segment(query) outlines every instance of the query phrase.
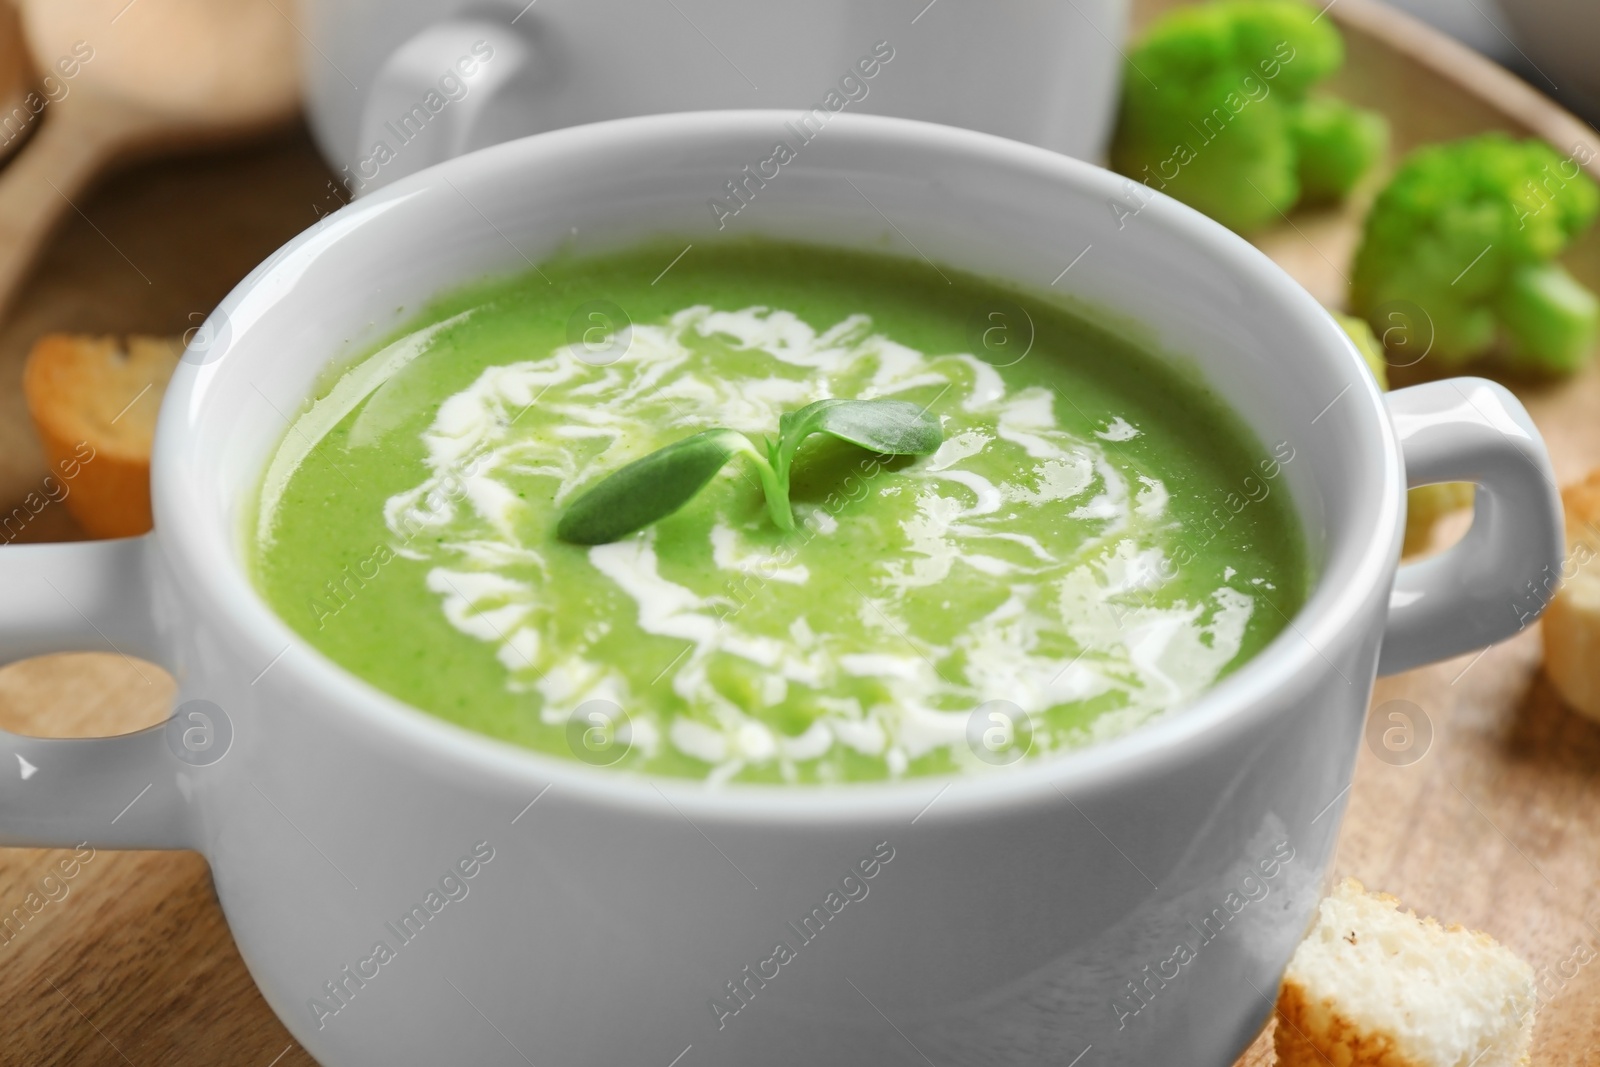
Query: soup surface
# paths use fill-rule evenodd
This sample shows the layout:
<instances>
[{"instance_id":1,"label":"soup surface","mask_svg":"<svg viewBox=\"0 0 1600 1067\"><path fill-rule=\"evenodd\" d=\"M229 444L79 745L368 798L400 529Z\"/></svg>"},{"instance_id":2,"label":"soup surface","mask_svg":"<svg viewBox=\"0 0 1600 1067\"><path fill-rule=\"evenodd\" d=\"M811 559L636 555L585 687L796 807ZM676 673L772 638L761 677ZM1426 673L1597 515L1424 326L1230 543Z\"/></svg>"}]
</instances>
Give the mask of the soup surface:
<instances>
[{"instance_id":1,"label":"soup surface","mask_svg":"<svg viewBox=\"0 0 1600 1067\"><path fill-rule=\"evenodd\" d=\"M294 421L265 476L251 541L258 588L288 623L331 660L403 700L474 731L593 764L716 781L819 782L991 770L1122 734L1189 701L1276 637L1302 603L1307 580L1302 540L1280 472L1293 450L1259 443L1199 382L1043 299L918 261L756 241L713 248L654 245L596 258L558 258L527 274L445 298L394 340L336 377ZM769 517L755 472L738 457L681 511L620 541L591 547L562 543L553 532L565 504L626 462L710 426L771 435L781 414L823 397L908 399L940 416L944 444L931 456L882 457L820 434L803 444L792 473L796 531L782 533Z\"/></svg>"}]
</instances>

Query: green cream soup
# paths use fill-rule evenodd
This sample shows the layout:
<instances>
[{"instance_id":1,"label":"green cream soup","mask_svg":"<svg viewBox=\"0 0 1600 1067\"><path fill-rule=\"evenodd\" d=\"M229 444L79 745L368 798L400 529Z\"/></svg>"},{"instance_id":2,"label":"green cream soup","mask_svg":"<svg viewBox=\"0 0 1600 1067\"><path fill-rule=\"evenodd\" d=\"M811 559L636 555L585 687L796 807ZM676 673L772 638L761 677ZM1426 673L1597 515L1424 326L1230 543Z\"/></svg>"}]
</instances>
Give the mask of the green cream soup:
<instances>
[{"instance_id":1,"label":"green cream soup","mask_svg":"<svg viewBox=\"0 0 1600 1067\"><path fill-rule=\"evenodd\" d=\"M391 342L334 379L298 418L267 469L251 543L258 587L286 621L326 656L387 692L449 721L533 749L617 768L718 781L821 782L986 771L1113 737L1177 709L1262 649L1302 604L1308 577L1302 541L1280 474L1293 450L1259 443L1204 385L1051 302L918 261L753 241L718 247L659 245L599 258L559 258L528 275L448 297ZM581 547L554 536L563 507L623 464L708 427L771 435L783 413L824 397L906 399L939 416L944 442L933 455L886 457L823 435L806 439L793 466L794 531L782 532L769 517L755 470L737 457L679 512L614 543Z\"/></svg>"}]
</instances>

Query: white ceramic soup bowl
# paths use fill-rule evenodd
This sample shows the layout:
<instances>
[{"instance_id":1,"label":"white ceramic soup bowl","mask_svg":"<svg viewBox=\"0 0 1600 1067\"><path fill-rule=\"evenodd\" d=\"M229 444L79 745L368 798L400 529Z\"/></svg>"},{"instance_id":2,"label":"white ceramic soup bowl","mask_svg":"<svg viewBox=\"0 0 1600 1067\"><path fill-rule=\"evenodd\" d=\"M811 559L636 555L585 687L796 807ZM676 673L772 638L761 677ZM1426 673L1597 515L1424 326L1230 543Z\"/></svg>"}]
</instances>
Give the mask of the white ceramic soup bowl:
<instances>
[{"instance_id":1,"label":"white ceramic soup bowl","mask_svg":"<svg viewBox=\"0 0 1600 1067\"><path fill-rule=\"evenodd\" d=\"M462 152L530 134L619 117L716 108L783 108L880 114L946 123L1015 138L1083 158L1097 158L1109 134L1123 64L1114 42L1125 38L1128 0L665 0L301 0L302 62L309 116L318 144L350 192L358 195Z\"/></svg>"},{"instance_id":2,"label":"white ceramic soup bowl","mask_svg":"<svg viewBox=\"0 0 1600 1067\"><path fill-rule=\"evenodd\" d=\"M1558 504L1544 447L1517 400L1486 380L1456 379L1381 396L1345 335L1301 288L1248 243L1189 209L1087 164L994 136L895 119L841 115L730 219L711 209L731 176L771 154L790 113L715 112L613 121L495 146L393 184L297 237L236 287L186 353L164 403L154 458L155 532L141 539L0 550L0 643L9 657L106 645L165 664L179 679L178 712L166 726L111 739L0 739L0 839L9 844L196 849L206 857L240 952L272 1007L317 1060L329 1065L488 1064L1228 1064L1269 1016L1274 987L1319 898L1375 675L1469 650L1509 635L1538 608L1523 591L1559 568ZM638 777L510 747L408 707L340 669L295 635L258 597L243 563L247 520L266 460L330 363L384 336L440 291L534 263L559 248L610 249L663 234L697 245L753 234L897 251L1082 300L1136 327L1153 350L1180 355L1253 426L1264 455L1217 510L1218 522L1264 491L1288 492L1305 528L1317 576L1309 601L1272 645L1190 706L1114 741L985 776L834 787L723 787ZM1406 483L1470 479L1481 486L1472 532L1443 556L1396 571Z\"/></svg>"}]
</instances>

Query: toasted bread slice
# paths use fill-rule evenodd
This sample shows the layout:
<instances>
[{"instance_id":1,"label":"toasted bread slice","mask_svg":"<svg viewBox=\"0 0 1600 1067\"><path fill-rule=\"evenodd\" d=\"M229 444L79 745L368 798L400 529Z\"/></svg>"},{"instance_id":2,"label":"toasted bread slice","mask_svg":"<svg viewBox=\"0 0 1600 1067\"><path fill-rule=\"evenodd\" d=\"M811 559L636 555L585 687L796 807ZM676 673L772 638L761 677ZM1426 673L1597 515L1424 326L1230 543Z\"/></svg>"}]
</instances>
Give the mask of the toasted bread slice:
<instances>
[{"instance_id":1,"label":"toasted bread slice","mask_svg":"<svg viewBox=\"0 0 1600 1067\"><path fill-rule=\"evenodd\" d=\"M1530 594L1529 607L1537 606L1534 598L1550 597L1542 622L1545 671L1556 690L1571 707L1589 718L1600 720L1600 567L1594 564L1600 553L1600 469L1594 471L1583 481L1562 490L1566 522L1566 535L1569 552L1561 573Z\"/></svg>"},{"instance_id":2,"label":"toasted bread slice","mask_svg":"<svg viewBox=\"0 0 1600 1067\"><path fill-rule=\"evenodd\" d=\"M27 404L50 465L51 475L66 489L62 501L86 532L101 538L131 536L150 530L152 523L149 483L150 458L156 418L164 392L184 345L176 338L128 337L125 347L114 338L54 334L41 337L30 353L23 378Z\"/></svg>"},{"instance_id":3,"label":"toasted bread slice","mask_svg":"<svg viewBox=\"0 0 1600 1067\"><path fill-rule=\"evenodd\" d=\"M1317 923L1292 958L1279 994L1279 1021L1274 1038L1279 1067L1461 1067L1511 1067L1528 1064L1537 1002L1533 968L1487 935L1417 917L1390 894L1368 893L1359 881L1346 878L1321 905Z\"/></svg>"}]
</instances>

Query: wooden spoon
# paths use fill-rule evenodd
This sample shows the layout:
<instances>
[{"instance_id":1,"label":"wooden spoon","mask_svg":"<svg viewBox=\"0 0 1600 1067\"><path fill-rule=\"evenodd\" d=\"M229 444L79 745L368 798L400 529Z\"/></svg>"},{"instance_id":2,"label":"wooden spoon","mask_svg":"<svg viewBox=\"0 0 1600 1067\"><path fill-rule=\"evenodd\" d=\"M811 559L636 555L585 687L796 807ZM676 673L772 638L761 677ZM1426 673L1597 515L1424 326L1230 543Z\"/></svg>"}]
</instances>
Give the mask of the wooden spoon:
<instances>
[{"instance_id":1,"label":"wooden spoon","mask_svg":"<svg viewBox=\"0 0 1600 1067\"><path fill-rule=\"evenodd\" d=\"M256 133L291 118L298 109L299 77L291 0L17 0L35 68L56 78L65 92L43 109L39 133L0 175L0 311L8 304L39 249L62 216L76 209L75 199L107 165L127 158L187 148Z\"/></svg>"},{"instance_id":2,"label":"wooden spoon","mask_svg":"<svg viewBox=\"0 0 1600 1067\"><path fill-rule=\"evenodd\" d=\"M36 91L35 75L24 38L18 13L10 4L0 2L0 161L8 157L25 143L33 125L34 108L41 106L38 102L48 99L47 95Z\"/></svg>"}]
</instances>

